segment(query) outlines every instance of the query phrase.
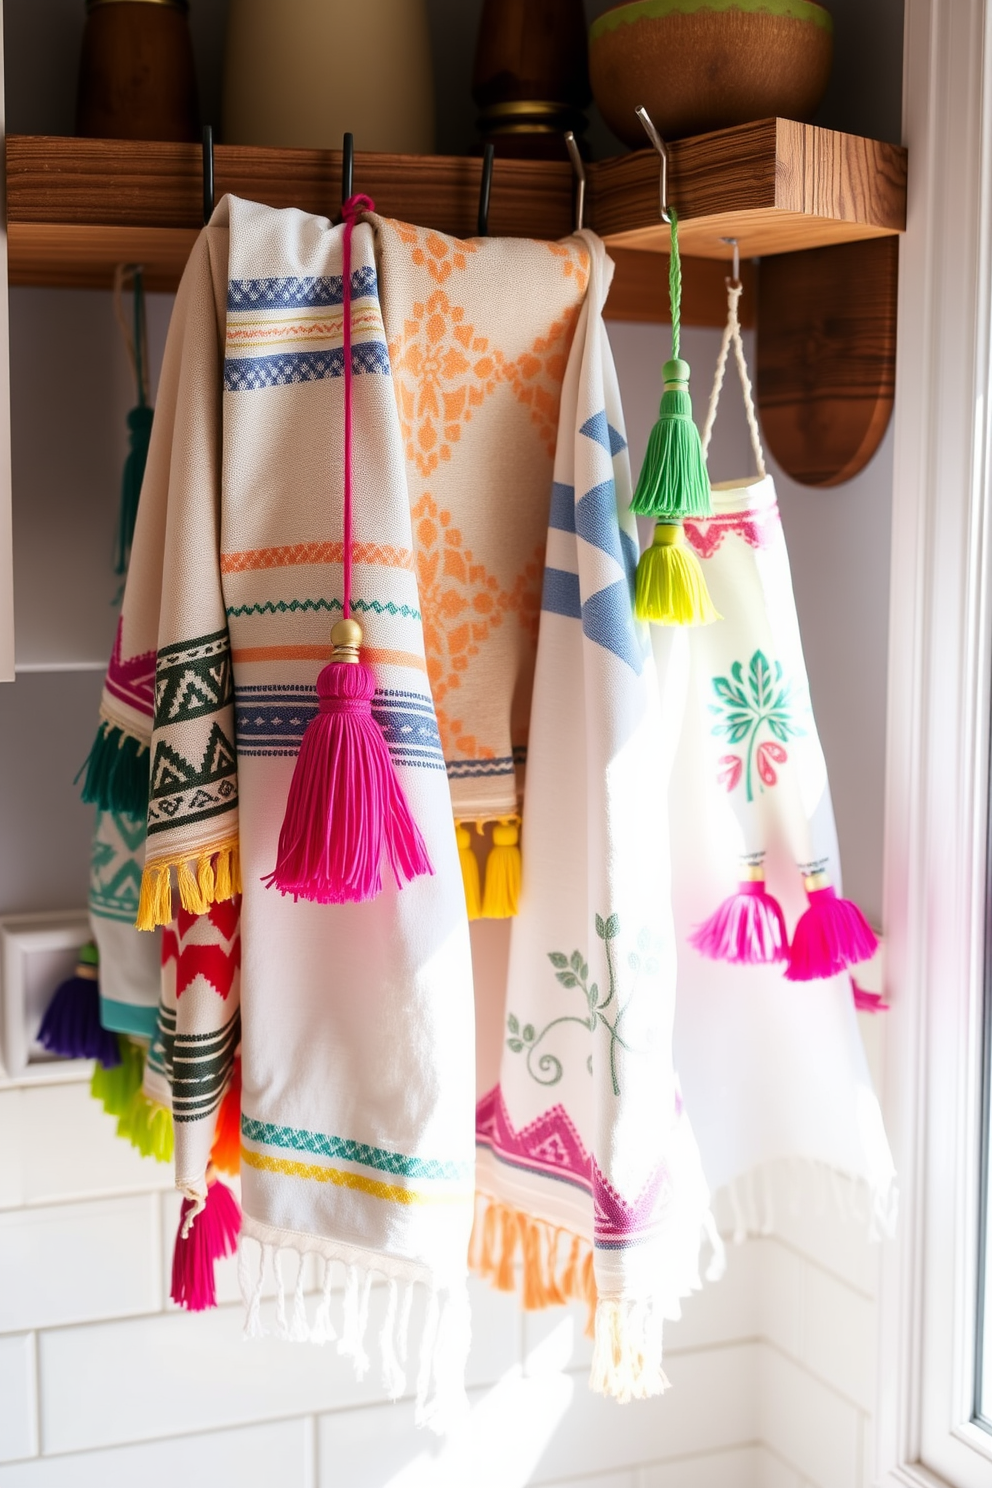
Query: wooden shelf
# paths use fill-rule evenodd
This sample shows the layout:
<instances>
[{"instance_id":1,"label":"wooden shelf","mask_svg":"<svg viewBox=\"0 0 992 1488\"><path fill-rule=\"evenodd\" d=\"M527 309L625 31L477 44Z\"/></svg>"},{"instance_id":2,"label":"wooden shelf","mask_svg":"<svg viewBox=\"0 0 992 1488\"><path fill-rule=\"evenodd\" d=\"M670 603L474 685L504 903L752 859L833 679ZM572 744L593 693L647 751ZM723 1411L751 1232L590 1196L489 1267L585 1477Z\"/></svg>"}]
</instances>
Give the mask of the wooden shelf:
<instances>
[{"instance_id":1,"label":"wooden shelf","mask_svg":"<svg viewBox=\"0 0 992 1488\"><path fill-rule=\"evenodd\" d=\"M774 118L671 144L670 197L680 213L684 257L724 261L686 267L686 319L692 324L723 324L723 273L728 251L720 238L737 236L743 258L895 234L905 227L906 153L897 147ZM9 277L12 285L108 286L117 262L142 262L150 289L174 289L199 228L202 201L201 152L196 145L14 135L6 141ZM658 220L658 156L647 150L588 166L586 221L621 252L609 310L620 318L665 318L663 265L642 256L668 251L668 229ZM358 154L355 166L355 185L373 197L379 211L466 238L475 233L481 162L470 158ZM217 146L215 153L215 191L331 215L340 203L341 152ZM568 235L573 223L573 178L569 163L497 160L490 209L490 232L553 239Z\"/></svg>"}]
</instances>

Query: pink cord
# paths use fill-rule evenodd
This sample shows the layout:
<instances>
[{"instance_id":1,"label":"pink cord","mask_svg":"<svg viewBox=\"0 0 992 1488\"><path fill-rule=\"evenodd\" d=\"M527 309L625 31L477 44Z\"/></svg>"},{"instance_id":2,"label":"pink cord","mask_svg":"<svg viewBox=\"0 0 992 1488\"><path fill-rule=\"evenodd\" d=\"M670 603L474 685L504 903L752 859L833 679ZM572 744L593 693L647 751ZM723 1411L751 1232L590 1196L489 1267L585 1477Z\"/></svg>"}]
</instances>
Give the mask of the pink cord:
<instances>
[{"instance_id":1,"label":"pink cord","mask_svg":"<svg viewBox=\"0 0 992 1488\"><path fill-rule=\"evenodd\" d=\"M344 230L343 249L343 348L344 370L344 502L343 531L343 617L349 620L351 611L352 550L352 375L351 308L351 248L352 236L359 214L376 210L374 202L365 195L358 194L348 198L343 207Z\"/></svg>"}]
</instances>

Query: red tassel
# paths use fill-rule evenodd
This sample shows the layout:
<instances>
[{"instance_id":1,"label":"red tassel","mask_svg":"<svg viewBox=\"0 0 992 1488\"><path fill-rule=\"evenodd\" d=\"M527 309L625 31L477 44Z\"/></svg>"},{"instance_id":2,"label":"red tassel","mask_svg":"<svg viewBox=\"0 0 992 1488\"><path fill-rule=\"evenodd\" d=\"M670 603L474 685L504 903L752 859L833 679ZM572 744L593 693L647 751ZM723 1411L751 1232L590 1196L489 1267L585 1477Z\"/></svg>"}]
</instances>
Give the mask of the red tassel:
<instances>
[{"instance_id":1,"label":"red tassel","mask_svg":"<svg viewBox=\"0 0 992 1488\"><path fill-rule=\"evenodd\" d=\"M332 630L335 657L318 676L319 713L306 728L291 783L275 869L264 882L286 894L320 903L364 902L381 893L381 861L386 854L399 887L417 876L433 872L421 834L412 817L383 734L370 709L376 683L370 670L357 660L362 633L356 621L343 620Z\"/></svg>"},{"instance_id":2,"label":"red tassel","mask_svg":"<svg viewBox=\"0 0 992 1488\"><path fill-rule=\"evenodd\" d=\"M241 1225L241 1210L231 1190L223 1183L209 1178L205 1206L199 1214L192 1214L195 1205L188 1198L183 1201L174 1252L170 1295L173 1302L189 1311L200 1311L217 1307L215 1265L218 1259L234 1254Z\"/></svg>"},{"instance_id":3,"label":"red tassel","mask_svg":"<svg viewBox=\"0 0 992 1488\"><path fill-rule=\"evenodd\" d=\"M760 965L786 961L789 955L787 931L782 910L777 900L768 893L763 879L741 880L737 893L728 897L709 919L695 929L689 937L690 942L702 955L734 964Z\"/></svg>"},{"instance_id":4,"label":"red tassel","mask_svg":"<svg viewBox=\"0 0 992 1488\"><path fill-rule=\"evenodd\" d=\"M241 1071L241 1056L235 1056L231 1080L225 1093L218 1113L210 1159L212 1164L219 1170L231 1176L236 1176L240 1170Z\"/></svg>"},{"instance_id":5,"label":"red tassel","mask_svg":"<svg viewBox=\"0 0 992 1488\"><path fill-rule=\"evenodd\" d=\"M862 912L853 902L838 897L823 875L817 874L805 878L809 907L795 926L786 978L795 981L816 980L832 977L849 966L872 959L879 943Z\"/></svg>"}]
</instances>

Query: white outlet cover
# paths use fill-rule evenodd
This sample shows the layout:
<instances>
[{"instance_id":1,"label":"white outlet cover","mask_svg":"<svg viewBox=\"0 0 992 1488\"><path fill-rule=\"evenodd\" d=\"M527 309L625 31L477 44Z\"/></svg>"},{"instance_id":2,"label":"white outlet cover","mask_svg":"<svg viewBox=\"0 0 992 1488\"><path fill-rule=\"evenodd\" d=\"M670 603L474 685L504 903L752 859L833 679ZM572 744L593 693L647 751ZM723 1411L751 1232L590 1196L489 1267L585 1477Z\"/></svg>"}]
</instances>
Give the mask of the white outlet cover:
<instances>
[{"instance_id":1,"label":"white outlet cover","mask_svg":"<svg viewBox=\"0 0 992 1488\"><path fill-rule=\"evenodd\" d=\"M59 984L73 974L80 948L92 937L86 910L61 912L0 917L0 991L2 995L2 1015L0 1026L5 1074L13 1080L23 1075L28 1066L56 1062L56 1058L37 1043L37 1034L48 1003Z\"/></svg>"}]
</instances>

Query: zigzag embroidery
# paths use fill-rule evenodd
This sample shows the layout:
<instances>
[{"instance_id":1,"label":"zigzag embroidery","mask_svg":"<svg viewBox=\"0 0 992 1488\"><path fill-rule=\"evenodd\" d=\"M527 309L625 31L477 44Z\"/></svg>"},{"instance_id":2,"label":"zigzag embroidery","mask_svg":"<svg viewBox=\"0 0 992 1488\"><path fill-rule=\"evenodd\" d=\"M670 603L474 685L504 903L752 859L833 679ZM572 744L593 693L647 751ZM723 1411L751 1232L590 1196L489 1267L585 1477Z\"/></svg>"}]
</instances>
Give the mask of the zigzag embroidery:
<instances>
[{"instance_id":1,"label":"zigzag embroidery","mask_svg":"<svg viewBox=\"0 0 992 1488\"><path fill-rule=\"evenodd\" d=\"M236 757L233 747L216 721L211 728L206 747L199 765L192 764L166 740L160 740L156 748L152 772L151 794L153 799L169 794L177 788L210 784L233 773L236 767Z\"/></svg>"},{"instance_id":2,"label":"zigzag embroidery","mask_svg":"<svg viewBox=\"0 0 992 1488\"><path fill-rule=\"evenodd\" d=\"M339 541L304 543L233 552L221 554L220 567L223 574L253 571L282 567L339 564L343 563L343 544ZM390 545L371 543L354 543L352 556L355 563L405 569L412 572L414 567L414 556L411 550Z\"/></svg>"},{"instance_id":3,"label":"zigzag embroidery","mask_svg":"<svg viewBox=\"0 0 992 1488\"><path fill-rule=\"evenodd\" d=\"M225 611L228 617L241 617L254 614L281 614L314 611L336 612L343 610L342 602L337 599L269 601L230 607ZM387 614L393 616L418 620L422 618L420 611L412 606L400 605L390 602L353 600L352 609L361 613Z\"/></svg>"}]
</instances>

